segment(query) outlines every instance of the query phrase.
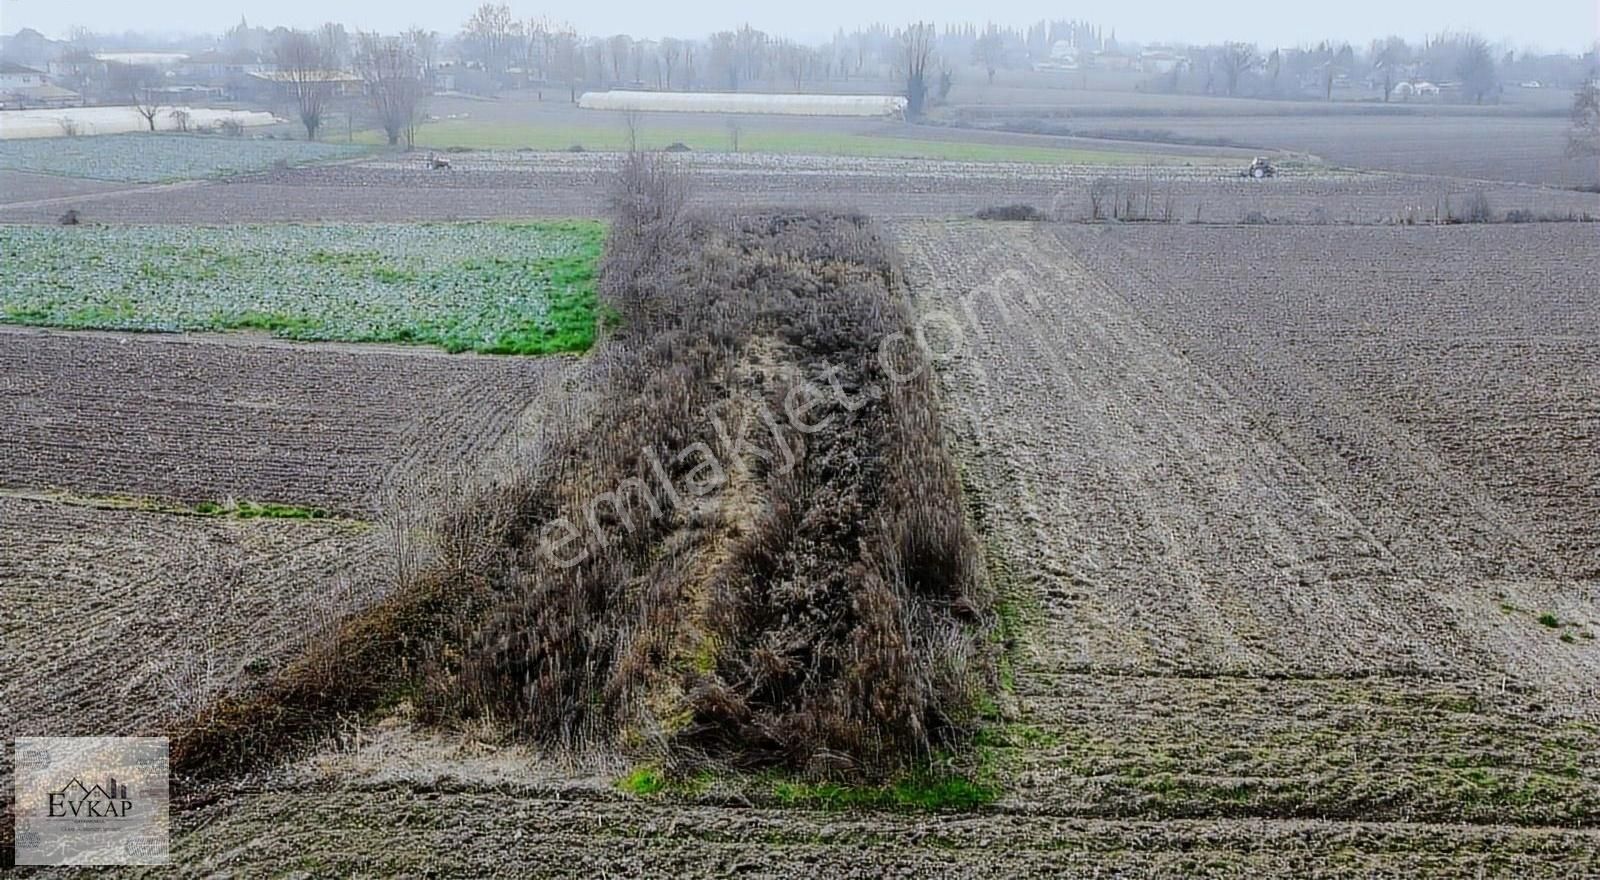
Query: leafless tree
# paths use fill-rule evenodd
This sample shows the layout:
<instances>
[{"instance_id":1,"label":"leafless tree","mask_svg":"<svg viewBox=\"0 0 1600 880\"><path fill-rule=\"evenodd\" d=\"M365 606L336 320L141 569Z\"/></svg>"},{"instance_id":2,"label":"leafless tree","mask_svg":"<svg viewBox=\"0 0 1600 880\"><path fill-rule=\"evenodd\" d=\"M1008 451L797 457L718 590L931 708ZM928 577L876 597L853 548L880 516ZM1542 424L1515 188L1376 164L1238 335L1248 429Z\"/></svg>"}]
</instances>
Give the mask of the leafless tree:
<instances>
[{"instance_id":1,"label":"leafless tree","mask_svg":"<svg viewBox=\"0 0 1600 880\"><path fill-rule=\"evenodd\" d=\"M734 44L737 62L740 68L740 75L746 80L756 80L761 78L764 71L770 39L765 32L753 28L748 24L744 24L735 34Z\"/></svg>"},{"instance_id":2,"label":"leafless tree","mask_svg":"<svg viewBox=\"0 0 1600 880\"><path fill-rule=\"evenodd\" d=\"M487 73L497 76L505 72L512 54L512 44L520 30L520 21L513 16L509 7L503 4L483 3L465 23L461 38L465 57L479 62Z\"/></svg>"},{"instance_id":3,"label":"leafless tree","mask_svg":"<svg viewBox=\"0 0 1600 880\"><path fill-rule=\"evenodd\" d=\"M127 96L138 114L146 121L149 131L156 131L155 121L161 109L157 87L160 83L160 75L156 69L143 65L112 65L110 72L110 83L113 90Z\"/></svg>"},{"instance_id":4,"label":"leafless tree","mask_svg":"<svg viewBox=\"0 0 1600 880\"><path fill-rule=\"evenodd\" d=\"M726 128L729 135L732 152L738 153L740 148L740 140L742 133L742 124L738 119L731 117L727 120Z\"/></svg>"},{"instance_id":5,"label":"leafless tree","mask_svg":"<svg viewBox=\"0 0 1600 880\"><path fill-rule=\"evenodd\" d=\"M569 100L576 104L578 87L583 75L583 53L578 36L574 30L567 28L553 35L553 64L555 71L560 78L566 81L569 87Z\"/></svg>"},{"instance_id":6,"label":"leafless tree","mask_svg":"<svg viewBox=\"0 0 1600 880\"><path fill-rule=\"evenodd\" d=\"M176 108L168 112L168 116L173 122L174 129L182 133L186 133L190 131L191 115L187 110Z\"/></svg>"},{"instance_id":7,"label":"leafless tree","mask_svg":"<svg viewBox=\"0 0 1600 880\"><path fill-rule=\"evenodd\" d=\"M624 34L617 34L609 38L606 43L608 63L611 69L613 81L619 82L624 79L624 70L628 63L632 48L632 39Z\"/></svg>"},{"instance_id":8,"label":"leafless tree","mask_svg":"<svg viewBox=\"0 0 1600 880\"><path fill-rule=\"evenodd\" d=\"M359 35L355 69L361 78L368 98L377 113L390 145L397 145L403 136L408 149L414 145L417 110L426 92L422 79L422 66L415 48L403 37L384 37L377 34L365 33Z\"/></svg>"},{"instance_id":9,"label":"leafless tree","mask_svg":"<svg viewBox=\"0 0 1600 880\"><path fill-rule=\"evenodd\" d=\"M624 130L624 136L627 143L627 152L636 154L640 149L640 139L644 120L643 113L638 110L631 109L623 112L622 119Z\"/></svg>"},{"instance_id":10,"label":"leafless tree","mask_svg":"<svg viewBox=\"0 0 1600 880\"><path fill-rule=\"evenodd\" d=\"M281 81L295 105L301 122L306 130L308 139L314 140L334 91L337 72L334 68L334 57L330 46L316 35L299 31L290 31L283 36L275 50L275 56Z\"/></svg>"},{"instance_id":11,"label":"leafless tree","mask_svg":"<svg viewBox=\"0 0 1600 880\"><path fill-rule=\"evenodd\" d=\"M673 71L683 53L684 46L683 41L671 37L662 39L658 47L658 52L666 89L670 90L672 86Z\"/></svg>"},{"instance_id":12,"label":"leafless tree","mask_svg":"<svg viewBox=\"0 0 1600 880\"><path fill-rule=\"evenodd\" d=\"M1572 157L1600 157L1600 87L1592 80L1583 85L1576 93L1571 113L1571 125L1568 136L1567 154Z\"/></svg>"},{"instance_id":13,"label":"leafless tree","mask_svg":"<svg viewBox=\"0 0 1600 880\"><path fill-rule=\"evenodd\" d=\"M409 28L402 36L405 41L410 44L417 57L424 83L431 87L434 70L437 64L439 37L437 32L418 27Z\"/></svg>"},{"instance_id":14,"label":"leafless tree","mask_svg":"<svg viewBox=\"0 0 1600 880\"><path fill-rule=\"evenodd\" d=\"M156 131L155 121L162 108L157 90L149 85L142 85L134 88L132 95L134 106L138 114L147 122L148 129L151 133Z\"/></svg>"},{"instance_id":15,"label":"leafless tree","mask_svg":"<svg viewBox=\"0 0 1600 880\"><path fill-rule=\"evenodd\" d=\"M900 63L906 86L907 116L914 119L922 115L928 92L927 74L933 53L935 37L935 26L930 22L918 22L910 25L900 34Z\"/></svg>"},{"instance_id":16,"label":"leafless tree","mask_svg":"<svg viewBox=\"0 0 1600 880\"><path fill-rule=\"evenodd\" d=\"M985 69L989 85L993 83L997 69L1004 59L1004 44L1002 36L997 27L991 23L982 35L978 37L973 46L973 60Z\"/></svg>"},{"instance_id":17,"label":"leafless tree","mask_svg":"<svg viewBox=\"0 0 1600 880\"><path fill-rule=\"evenodd\" d=\"M710 64L713 71L719 71L724 76L727 88L732 91L738 91L741 73L737 53L737 35L731 31L719 31L710 36Z\"/></svg>"},{"instance_id":18,"label":"leafless tree","mask_svg":"<svg viewBox=\"0 0 1600 880\"><path fill-rule=\"evenodd\" d=\"M1238 42L1231 42L1223 45L1215 56L1215 64L1225 78L1227 95L1232 96L1236 95L1240 76L1258 63L1259 57L1254 46L1246 43Z\"/></svg>"},{"instance_id":19,"label":"leafless tree","mask_svg":"<svg viewBox=\"0 0 1600 880\"><path fill-rule=\"evenodd\" d=\"M781 40L776 47L778 66L786 77L792 81L796 92L801 91L809 63L809 50L804 46L790 40Z\"/></svg>"},{"instance_id":20,"label":"leafless tree","mask_svg":"<svg viewBox=\"0 0 1600 880\"><path fill-rule=\"evenodd\" d=\"M1370 50L1370 55L1375 71L1381 79L1383 90L1383 102L1389 102L1395 87L1398 83L1402 65L1409 59L1409 46L1402 37L1391 36L1374 42Z\"/></svg>"},{"instance_id":21,"label":"leafless tree","mask_svg":"<svg viewBox=\"0 0 1600 880\"><path fill-rule=\"evenodd\" d=\"M1495 63L1489 49L1488 43L1479 37L1469 35L1464 37L1460 55L1455 68L1456 75L1460 78L1464 92L1473 97L1475 103L1481 104L1484 96L1493 90L1497 81Z\"/></svg>"}]
</instances>

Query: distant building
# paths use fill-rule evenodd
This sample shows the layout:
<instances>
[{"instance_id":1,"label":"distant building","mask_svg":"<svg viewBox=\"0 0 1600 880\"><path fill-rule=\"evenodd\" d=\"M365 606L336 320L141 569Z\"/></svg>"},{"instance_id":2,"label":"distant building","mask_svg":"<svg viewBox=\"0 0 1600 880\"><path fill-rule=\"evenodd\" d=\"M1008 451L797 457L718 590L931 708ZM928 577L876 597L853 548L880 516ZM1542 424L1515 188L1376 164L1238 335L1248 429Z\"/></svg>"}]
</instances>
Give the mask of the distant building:
<instances>
[{"instance_id":1,"label":"distant building","mask_svg":"<svg viewBox=\"0 0 1600 880\"><path fill-rule=\"evenodd\" d=\"M48 74L42 71L10 62L0 62L0 109L48 109L83 106L83 99L79 93L50 83Z\"/></svg>"},{"instance_id":2,"label":"distant building","mask_svg":"<svg viewBox=\"0 0 1600 880\"><path fill-rule=\"evenodd\" d=\"M268 104L292 93L298 80L294 72L279 70L262 70L249 73L246 78L249 84L236 89L238 98ZM333 95L342 97L360 95L363 90L362 80L353 73L340 70L311 71L303 81L321 83L329 85Z\"/></svg>"},{"instance_id":3,"label":"distant building","mask_svg":"<svg viewBox=\"0 0 1600 880\"><path fill-rule=\"evenodd\" d=\"M0 92L8 92L20 89L42 86L47 83L47 74L43 71L7 61L0 61Z\"/></svg>"},{"instance_id":4,"label":"distant building","mask_svg":"<svg viewBox=\"0 0 1600 880\"><path fill-rule=\"evenodd\" d=\"M1141 52L1138 59L1138 67L1141 72L1152 74L1163 74L1170 73L1183 63L1184 57L1172 51L1156 49Z\"/></svg>"}]
</instances>

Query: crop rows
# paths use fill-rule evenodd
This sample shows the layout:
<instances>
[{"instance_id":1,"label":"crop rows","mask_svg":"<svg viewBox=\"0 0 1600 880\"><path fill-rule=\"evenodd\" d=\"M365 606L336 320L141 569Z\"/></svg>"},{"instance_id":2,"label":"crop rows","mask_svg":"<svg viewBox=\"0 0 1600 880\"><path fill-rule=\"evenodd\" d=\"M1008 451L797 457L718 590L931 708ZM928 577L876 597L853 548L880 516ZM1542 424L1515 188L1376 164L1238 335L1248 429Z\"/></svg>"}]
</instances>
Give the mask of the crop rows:
<instances>
[{"instance_id":1,"label":"crop rows","mask_svg":"<svg viewBox=\"0 0 1600 880\"><path fill-rule=\"evenodd\" d=\"M1333 455L1318 456L1345 487L1371 486L1379 474L1407 467L1439 475L1438 495L1408 494L1419 509L1376 517L1386 544L1431 570L1492 578L1600 578L1600 329L1600 302L1593 294L1593 267L1600 258L1600 240L1584 224L1543 227L1312 230L1184 229L1067 232L1068 241L1150 320L1193 341L1200 364L1296 431L1339 440ZM1337 411L1337 424L1315 424ZM1478 516L1460 516L1463 504Z\"/></svg>"},{"instance_id":2,"label":"crop rows","mask_svg":"<svg viewBox=\"0 0 1600 880\"><path fill-rule=\"evenodd\" d=\"M959 317L964 337L943 371L958 443L1025 631L1015 689L1030 741L1011 784L1016 807L1119 816L1299 816L1552 824L1590 824L1600 812L1595 714L1600 702L1600 591L1592 577L1595 470L1592 301L1579 284L1587 245L1571 227L1404 230L1328 230L1052 227L970 223L905 223L897 234L925 306ZM1441 371L1391 370L1383 351L1416 349L1422 362L1456 347L1500 352L1444 361L1461 375L1452 387L1429 389ZM1431 414L1439 394L1475 382L1487 387ZM1525 357L1543 341L1580 364Z\"/></svg>"},{"instance_id":3,"label":"crop rows","mask_svg":"<svg viewBox=\"0 0 1600 880\"><path fill-rule=\"evenodd\" d=\"M370 601L384 574L378 532L344 525L207 519L125 510L117 511L0 496L0 706L0 737L153 734L227 690L269 674L285 652L299 647L320 623Z\"/></svg>"},{"instance_id":4,"label":"crop rows","mask_svg":"<svg viewBox=\"0 0 1600 880\"><path fill-rule=\"evenodd\" d=\"M452 464L493 445L562 366L560 361L451 356L419 350L350 349L175 339L171 337L63 334L0 329L0 424L0 488L70 492L78 495L147 497L195 504L232 500L316 507L363 517L380 510L385 492L437 466Z\"/></svg>"},{"instance_id":5,"label":"crop rows","mask_svg":"<svg viewBox=\"0 0 1600 880\"><path fill-rule=\"evenodd\" d=\"M265 170L278 166L350 158L368 151L364 147L311 142L176 134L146 134L140 133L67 138L0 139L0 170L26 171L80 178L146 183L217 177Z\"/></svg>"},{"instance_id":6,"label":"crop rows","mask_svg":"<svg viewBox=\"0 0 1600 880\"><path fill-rule=\"evenodd\" d=\"M289 226L198 228L147 226L105 228L22 226L0 227L0 259L7 267L7 283L0 290L0 322L79 328L152 331L261 329L292 339L436 344L454 352L537 353L586 349L594 335L594 265L603 231L599 224L568 222L533 224Z\"/></svg>"}]
</instances>

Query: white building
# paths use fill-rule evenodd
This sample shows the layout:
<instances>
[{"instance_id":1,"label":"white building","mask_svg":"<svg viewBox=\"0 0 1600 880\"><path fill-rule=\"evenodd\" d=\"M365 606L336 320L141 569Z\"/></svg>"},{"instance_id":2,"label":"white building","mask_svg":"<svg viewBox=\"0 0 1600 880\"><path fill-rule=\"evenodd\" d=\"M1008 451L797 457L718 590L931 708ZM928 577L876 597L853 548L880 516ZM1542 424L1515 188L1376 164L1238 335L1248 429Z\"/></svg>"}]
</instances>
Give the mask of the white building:
<instances>
[{"instance_id":1,"label":"white building","mask_svg":"<svg viewBox=\"0 0 1600 880\"><path fill-rule=\"evenodd\" d=\"M584 109L603 110L715 113L739 113L822 116L892 117L904 114L907 101L904 97L877 95L660 92L613 90L604 92L586 92L579 98L579 106Z\"/></svg>"},{"instance_id":2,"label":"white building","mask_svg":"<svg viewBox=\"0 0 1600 880\"><path fill-rule=\"evenodd\" d=\"M0 92L10 92L26 89L36 88L47 84L46 74L42 71L11 62L0 61Z\"/></svg>"}]
</instances>

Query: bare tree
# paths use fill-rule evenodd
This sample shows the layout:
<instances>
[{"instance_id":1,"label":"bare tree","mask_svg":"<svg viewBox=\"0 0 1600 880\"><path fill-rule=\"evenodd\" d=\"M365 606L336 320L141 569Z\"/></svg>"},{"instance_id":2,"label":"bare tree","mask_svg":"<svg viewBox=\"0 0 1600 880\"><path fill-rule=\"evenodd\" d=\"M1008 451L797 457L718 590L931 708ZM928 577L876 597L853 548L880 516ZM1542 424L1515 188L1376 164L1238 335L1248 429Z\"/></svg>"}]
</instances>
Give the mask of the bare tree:
<instances>
[{"instance_id":1,"label":"bare tree","mask_svg":"<svg viewBox=\"0 0 1600 880\"><path fill-rule=\"evenodd\" d=\"M157 87L160 83L160 75L154 68L143 65L115 65L111 71L111 85L113 90L127 96L138 114L146 121L149 131L156 131L155 121L161 109Z\"/></svg>"},{"instance_id":2,"label":"bare tree","mask_svg":"<svg viewBox=\"0 0 1600 880\"><path fill-rule=\"evenodd\" d=\"M397 145L403 136L408 149L414 145L417 110L426 91L422 79L422 65L415 46L403 37L383 37L377 34L364 33L359 35L355 69L362 80L368 98L377 113L390 145Z\"/></svg>"},{"instance_id":3,"label":"bare tree","mask_svg":"<svg viewBox=\"0 0 1600 880\"><path fill-rule=\"evenodd\" d=\"M291 31L284 34L276 48L275 55L281 81L295 105L301 122L306 130L308 139L314 140L334 91L336 72L332 50L319 36L299 31Z\"/></svg>"},{"instance_id":4,"label":"bare tree","mask_svg":"<svg viewBox=\"0 0 1600 880\"><path fill-rule=\"evenodd\" d=\"M770 39L765 32L753 28L748 24L744 24L735 34L735 50L737 62L740 67L742 78L749 80L756 80L761 78L765 67Z\"/></svg>"},{"instance_id":5,"label":"bare tree","mask_svg":"<svg viewBox=\"0 0 1600 880\"><path fill-rule=\"evenodd\" d=\"M1481 104L1484 96L1493 90L1497 81L1495 64L1487 43L1481 38L1474 36L1468 36L1463 39L1460 55L1455 68L1456 75L1460 78L1465 94L1472 96L1475 103Z\"/></svg>"},{"instance_id":6,"label":"bare tree","mask_svg":"<svg viewBox=\"0 0 1600 880\"><path fill-rule=\"evenodd\" d=\"M1259 57L1255 47L1250 44L1239 42L1231 42L1223 45L1214 56L1214 63L1225 79L1227 96L1236 96L1240 76L1257 65Z\"/></svg>"},{"instance_id":7,"label":"bare tree","mask_svg":"<svg viewBox=\"0 0 1600 880\"><path fill-rule=\"evenodd\" d=\"M683 53L684 45L683 41L669 37L661 40L658 49L660 64L664 79L666 89L671 90L672 84L673 71Z\"/></svg>"},{"instance_id":8,"label":"bare tree","mask_svg":"<svg viewBox=\"0 0 1600 880\"><path fill-rule=\"evenodd\" d=\"M803 83L809 64L809 48L792 41L782 40L777 43L776 48L778 66L788 79L792 80L796 92L801 91Z\"/></svg>"},{"instance_id":9,"label":"bare tree","mask_svg":"<svg viewBox=\"0 0 1600 880\"><path fill-rule=\"evenodd\" d=\"M737 35L731 31L721 31L712 34L710 40L710 65L713 70L722 72L729 90L738 91L740 80L740 69L737 50Z\"/></svg>"},{"instance_id":10,"label":"bare tree","mask_svg":"<svg viewBox=\"0 0 1600 880\"><path fill-rule=\"evenodd\" d=\"M520 28L520 21L513 16L509 7L503 4L483 3L465 23L461 37L464 56L481 64L484 70L492 76L497 77L505 72L512 54L512 44Z\"/></svg>"},{"instance_id":11,"label":"bare tree","mask_svg":"<svg viewBox=\"0 0 1600 880\"><path fill-rule=\"evenodd\" d=\"M1567 154L1572 157L1600 157L1600 88L1594 80L1589 80L1576 92L1571 113L1571 125L1568 135Z\"/></svg>"},{"instance_id":12,"label":"bare tree","mask_svg":"<svg viewBox=\"0 0 1600 880\"><path fill-rule=\"evenodd\" d=\"M437 32L418 27L412 27L402 35L405 41L410 44L417 57L424 83L431 87L434 70L437 64L439 37Z\"/></svg>"},{"instance_id":13,"label":"bare tree","mask_svg":"<svg viewBox=\"0 0 1600 880\"><path fill-rule=\"evenodd\" d=\"M998 67L1004 59L1004 44L1002 36L997 27L991 23L982 35L978 37L973 46L973 59L985 69L988 83L992 86Z\"/></svg>"},{"instance_id":14,"label":"bare tree","mask_svg":"<svg viewBox=\"0 0 1600 880\"><path fill-rule=\"evenodd\" d=\"M553 35L553 65L560 78L566 81L569 87L569 101L576 104L578 87L583 75L583 53L576 32L568 28Z\"/></svg>"},{"instance_id":15,"label":"bare tree","mask_svg":"<svg viewBox=\"0 0 1600 880\"><path fill-rule=\"evenodd\" d=\"M156 119L160 113L162 106L159 99L159 91L147 84L134 87L132 94L134 106L138 114L147 122L148 129L151 133L156 131Z\"/></svg>"},{"instance_id":16,"label":"bare tree","mask_svg":"<svg viewBox=\"0 0 1600 880\"><path fill-rule=\"evenodd\" d=\"M1406 63L1409 57L1409 47L1403 38L1396 36L1392 36L1374 42L1370 53L1374 69L1381 78L1383 87L1383 102L1389 102L1395 87L1398 83L1402 65Z\"/></svg>"},{"instance_id":17,"label":"bare tree","mask_svg":"<svg viewBox=\"0 0 1600 880\"><path fill-rule=\"evenodd\" d=\"M914 119L922 116L928 92L927 74L934 47L935 33L934 25L929 22L917 22L908 26L900 35L900 60L906 86L907 116Z\"/></svg>"},{"instance_id":18,"label":"bare tree","mask_svg":"<svg viewBox=\"0 0 1600 880\"><path fill-rule=\"evenodd\" d=\"M609 38L606 44L608 60L612 73L612 80L618 82L623 81L625 67L628 63L633 44L632 38L624 34L617 34Z\"/></svg>"}]
</instances>

